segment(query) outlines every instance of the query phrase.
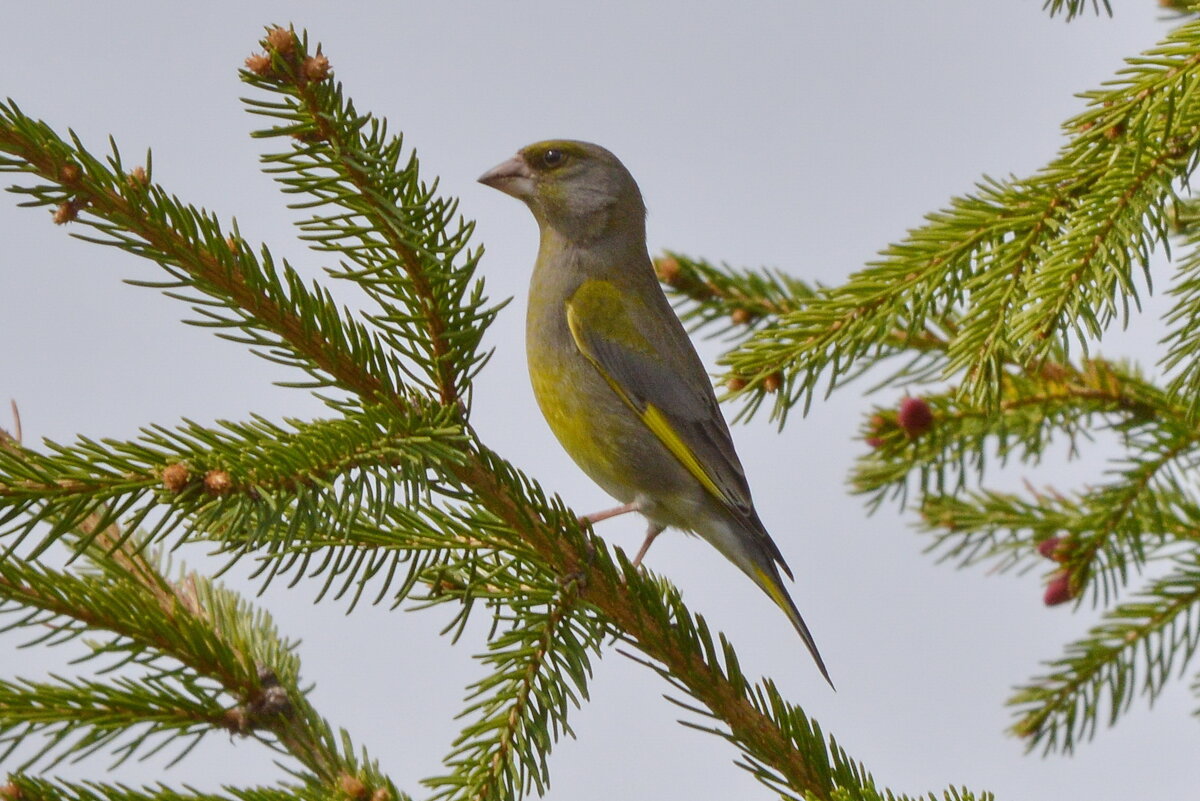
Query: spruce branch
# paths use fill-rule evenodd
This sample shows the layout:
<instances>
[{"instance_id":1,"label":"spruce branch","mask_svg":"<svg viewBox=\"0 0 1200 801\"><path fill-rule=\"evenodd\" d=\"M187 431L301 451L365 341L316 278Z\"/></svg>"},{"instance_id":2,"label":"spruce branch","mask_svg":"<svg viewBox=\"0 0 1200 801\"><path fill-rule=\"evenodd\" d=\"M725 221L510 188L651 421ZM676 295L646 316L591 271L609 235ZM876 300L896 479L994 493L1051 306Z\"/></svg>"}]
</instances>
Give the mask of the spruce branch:
<instances>
[{"instance_id":1,"label":"spruce branch","mask_svg":"<svg viewBox=\"0 0 1200 801\"><path fill-rule=\"evenodd\" d=\"M0 754L1 760L30 737L41 734L46 743L17 769L23 771L47 758L46 767L51 768L69 756L76 762L98 751L111 748L117 759L110 767L114 768L145 748L145 757L153 756L176 739L191 739L169 763L180 761L206 733L226 727L226 710L219 702L221 689L185 673L167 676L118 677L107 683L51 675L49 683L26 680L0 681L0 706L5 712L0 718L1 742L8 739L10 747ZM48 758L57 747L63 746L57 758Z\"/></svg>"},{"instance_id":2,"label":"spruce branch","mask_svg":"<svg viewBox=\"0 0 1200 801\"><path fill-rule=\"evenodd\" d=\"M957 199L901 242L886 249L878 261L757 332L723 359L732 376L747 379L762 394L761 376L782 375L771 415L782 423L788 410L799 402L807 405L821 382L831 390L875 359L880 343L897 330L917 337L944 314L954 314L963 323L948 339L945 379L962 375L961 392L975 402L994 408L1009 364L1031 368L1071 346L1085 348L1139 301L1138 272L1146 281L1150 251L1168 245L1167 209L1194 167L1200 143L1200 105L1191 100L1200 72L1200 22L1189 21L1171 32L1163 43L1129 63L1105 89L1084 94L1090 108L1066 123L1072 137L1054 160L1028 179L1001 181L983 179L976 193Z\"/></svg>"},{"instance_id":3,"label":"spruce branch","mask_svg":"<svg viewBox=\"0 0 1200 801\"><path fill-rule=\"evenodd\" d=\"M269 39L263 40L270 66L242 71L245 82L281 99L274 101L244 99L249 111L278 123L253 135L262 138L292 137L291 150L263 156L263 162L288 193L310 195L313 199L297 201L292 207L320 211L298 224L317 251L338 253L348 260L332 276L355 281L383 310L371 318L390 346L425 370L424 387L433 391L442 405L452 406L462 400L470 378L488 359L478 351L481 338L500 306L486 307L482 280L472 280L481 251L466 249L473 225L457 217L457 201L438 198L435 187L422 182L415 152L402 165L403 137L389 137L386 123L368 114L360 115L343 95L341 85L328 79L328 63L318 48L310 57L306 33L290 45L283 38L295 32L277 26L268 29L287 49ZM313 63L324 61L326 75L314 81Z\"/></svg>"},{"instance_id":4,"label":"spruce branch","mask_svg":"<svg viewBox=\"0 0 1200 801\"><path fill-rule=\"evenodd\" d=\"M702 619L687 610L674 587L632 567L620 552L614 560L604 543L579 531L574 516L556 500L548 503L539 487L494 454L479 446L476 465L458 469L464 483L477 489L480 504L494 510L556 573L578 582L580 599L603 614L627 645L642 653L638 660L656 671L673 686L701 705L684 705L693 713L719 722L704 728L728 740L744 752L740 764L774 790L786 788L800 799L877 798L872 778L796 706L784 700L769 681L753 685L741 672L732 648L722 635L719 645ZM523 487L522 494L513 494L513 487Z\"/></svg>"},{"instance_id":5,"label":"spruce branch","mask_svg":"<svg viewBox=\"0 0 1200 801\"><path fill-rule=\"evenodd\" d=\"M1163 8L1172 11L1181 16L1186 15L1196 15L1198 11L1198 5L1196 0L1158 0L1158 5Z\"/></svg>"},{"instance_id":6,"label":"spruce branch","mask_svg":"<svg viewBox=\"0 0 1200 801\"><path fill-rule=\"evenodd\" d=\"M529 577L511 574L489 575L488 594L493 600L503 600L508 612L498 612L511 621L507 629L488 643L488 651L479 658L490 670L489 676L469 688L468 705L460 716L471 720L445 761L452 773L424 781L435 790L433 798L462 799L493 799L522 797L532 791L542 796L548 788L549 774L546 759L553 744L564 734L573 735L567 719L569 707L578 707L588 694L586 682L591 672L588 654L598 656L600 640L610 627L578 608L578 581L552 581L531 586Z\"/></svg>"},{"instance_id":7,"label":"spruce branch","mask_svg":"<svg viewBox=\"0 0 1200 801\"><path fill-rule=\"evenodd\" d=\"M286 551L291 542L338 520L348 526L373 515L372 509L396 511L390 522L415 519L409 504L348 504L351 497L378 495L381 501L393 501L398 491L416 499L431 491L429 467L440 461L461 459L457 446L463 436L454 424L458 410L410 407L403 411L366 406L339 419L305 422L290 420L285 427L258 417L247 423L219 422L215 428L188 423L172 429L162 426L145 427L139 440L128 441L83 439L71 446L48 443L48 454L14 445L0 451L0 497L13 512L13 522L0 533L15 537L14 545L39 528L44 516L33 511L41 507L54 510L54 523L34 554L101 508L113 516L129 516L137 526L153 512L166 511L153 528L160 538L181 525L185 531L229 531L228 544L249 548L269 540ZM281 528L291 533L288 538L272 532Z\"/></svg>"},{"instance_id":8,"label":"spruce branch","mask_svg":"<svg viewBox=\"0 0 1200 801\"><path fill-rule=\"evenodd\" d=\"M223 792L179 791L163 785L136 787L114 783L53 781L24 775L10 775L8 783L0 787L0 797L7 801L334 801L395 801L396 797L384 787L372 793L353 793L363 783L351 776L336 789L309 783L304 784L290 783L271 787L225 788Z\"/></svg>"},{"instance_id":9,"label":"spruce branch","mask_svg":"<svg viewBox=\"0 0 1200 801\"><path fill-rule=\"evenodd\" d=\"M1173 284L1168 292L1177 300L1165 318L1170 329L1163 341L1167 350L1160 362L1164 370L1174 374L1168 388L1185 407L1192 418L1200 417L1200 364L1195 356L1200 347L1200 233L1195 224L1196 202L1194 198L1178 204L1173 210L1173 222L1176 230L1183 234L1181 245L1185 255L1178 260Z\"/></svg>"},{"instance_id":10,"label":"spruce branch","mask_svg":"<svg viewBox=\"0 0 1200 801\"><path fill-rule=\"evenodd\" d=\"M1200 610L1200 566L1193 551L1175 560L1174 569L1167 577L1154 582L1134 600L1115 607L1106 614L1103 622L1090 630L1086 638L1069 646L1064 656L1047 664L1052 671L1018 690L1009 703L1018 707L1019 718L1012 731L1029 740L1029 746L1069 753L1080 739L1089 739L1102 719L1112 725L1140 692L1153 703L1174 671L1186 669L1200 641L1200 631L1195 622Z\"/></svg>"},{"instance_id":11,"label":"spruce branch","mask_svg":"<svg viewBox=\"0 0 1200 801\"><path fill-rule=\"evenodd\" d=\"M1043 7L1051 16L1064 15L1068 21L1082 15L1089 5L1093 13L1098 16L1102 13L1111 17L1112 11L1110 0L1044 0Z\"/></svg>"},{"instance_id":12,"label":"spruce branch","mask_svg":"<svg viewBox=\"0 0 1200 801\"><path fill-rule=\"evenodd\" d=\"M924 497L920 508L921 526L933 539L927 549L964 568L991 561L996 572L1043 563L1036 559L1037 547L1053 542L1056 561L1077 577L1077 589L1087 585L1086 578L1098 573L1092 585L1094 600L1109 602L1129 580L1129 573L1171 547L1194 540L1200 523L1200 507L1186 497L1173 497L1164 492L1143 492L1115 514L1113 497L1126 489L1116 482L1081 493L1063 494L1052 488L1043 490L1030 487L1027 496L991 490L974 491L958 496L932 494Z\"/></svg>"},{"instance_id":13,"label":"spruce branch","mask_svg":"<svg viewBox=\"0 0 1200 801\"><path fill-rule=\"evenodd\" d=\"M145 757L180 739L189 739L175 759L182 758L203 737L217 731L249 737L286 754L305 767L311 780L335 789L340 777L365 771L379 787L388 783L370 764L364 765L307 702L299 683L299 666L292 644L278 638L270 618L229 591L196 574L185 572L178 581L169 581L147 555L145 547L111 527L99 537L92 532L88 558L98 571L59 572L10 556L0 565L0 612L34 609L44 614L26 613L9 627L66 629L57 641L89 632L111 632L109 641L90 643L90 659L116 659L116 665L135 665L144 672L135 678L119 677L109 683L58 678L53 683L24 681L0 685L0 725L10 750L39 733L48 741L21 769L46 759L56 747L60 751L47 766L69 757L78 760L101 748L115 748L119 763L158 738Z\"/></svg>"},{"instance_id":14,"label":"spruce branch","mask_svg":"<svg viewBox=\"0 0 1200 801\"><path fill-rule=\"evenodd\" d=\"M1130 367L1098 359L1090 359L1078 366L1067 363L1044 363L1038 371L1006 373L997 411L966 399L953 386L941 393L924 393L921 401L928 405L933 422L927 432L905 431L896 410L877 406L870 415L864 433L874 451L859 462L851 479L855 491L869 495L873 509L889 496L907 498L913 473L922 493L948 493L983 479L989 450L995 452L1001 465L1012 457L1035 463L1056 434L1066 434L1073 447L1077 438L1087 436L1090 424L1101 418L1111 425L1134 426L1160 417L1164 425L1174 420L1173 431L1185 438L1194 433L1180 409Z\"/></svg>"},{"instance_id":15,"label":"spruce branch","mask_svg":"<svg viewBox=\"0 0 1200 801\"><path fill-rule=\"evenodd\" d=\"M997 410L973 404L954 388L920 398L931 416L927 429L907 431L901 413L877 407L864 431L873 449L857 466L853 480L858 491L870 493L876 506L887 496L905 497L916 488L924 528L934 536L930 549L963 566L989 561L1001 570L1036 564L1036 553L1057 563L1047 585L1046 604L1058 604L1089 592L1095 602L1111 606L1103 623L1051 665L1052 673L1034 679L1012 699L1021 715L1013 731L1047 750L1071 751L1080 739L1091 738L1102 715L1112 724L1127 709L1138 688L1153 702L1176 666L1187 666L1200 635L1193 608L1197 574L1194 567L1200 505L1192 478L1200 458L1200 432L1187 401L1149 381L1130 365L1089 358L1080 365L1044 362L1038 370L1006 370ZM1051 445L1053 435L1067 433L1070 456L1079 456L1078 440L1105 429L1117 435L1122 455L1111 460L1105 481L1074 493L1029 488L1029 498L981 488L990 452L1002 463L1012 456L1035 464ZM1153 558L1172 557L1177 570L1167 578L1153 583L1132 601L1118 603L1134 573Z\"/></svg>"},{"instance_id":16,"label":"spruce branch","mask_svg":"<svg viewBox=\"0 0 1200 801\"><path fill-rule=\"evenodd\" d=\"M800 308L824 289L819 285L811 285L778 270L757 270L733 268L727 265L715 266L701 259L694 259L679 253L668 251L653 262L659 279L676 299L676 305L684 322L692 322L694 330L724 323L724 327L710 335L721 336L744 326L751 330L762 321L773 319Z\"/></svg>"},{"instance_id":17,"label":"spruce branch","mask_svg":"<svg viewBox=\"0 0 1200 801\"><path fill-rule=\"evenodd\" d=\"M9 753L37 734L47 741L23 767L48 759L50 766L65 758L80 759L102 748L114 748L120 763L157 738L147 757L179 739L190 738L176 758L183 758L207 733L224 732L252 738L292 757L308 771L297 774L311 784L337 788L344 777L361 775L396 799L394 788L372 763L359 760L344 733L339 741L326 721L308 704L299 682L299 663L292 644L279 636L270 617L230 591L191 571L171 581L143 532L123 532L109 514L95 510L62 534L86 562L72 571L55 570L10 553L0 563L0 614L20 615L4 628L35 631L35 642L58 644L87 633L108 632L108 641L88 641L88 659L113 662L102 671L133 665L143 671L136 679L119 676L109 682L56 677L54 682L17 681L0 684L0 727ZM20 445L0 430L0 453L20 452Z\"/></svg>"},{"instance_id":18,"label":"spruce branch","mask_svg":"<svg viewBox=\"0 0 1200 801\"><path fill-rule=\"evenodd\" d=\"M669 252L655 260L656 272L684 321L691 323L693 331L704 331L710 336L724 336L737 344L779 325L782 316L798 312L828 293L829 288L804 282L783 272L718 266L674 252ZM888 385L927 382L941 377L945 369L948 341L961 325L953 311L945 311L936 319L927 320L923 329L917 332L901 326L888 331L876 345L871 361L842 379L842 386L875 366L890 359L904 359L876 388ZM783 372L777 371L758 375L729 374L725 381L726 397L746 401L738 412L737 419L746 419L755 413L769 394L778 392L783 384Z\"/></svg>"},{"instance_id":19,"label":"spruce branch","mask_svg":"<svg viewBox=\"0 0 1200 801\"><path fill-rule=\"evenodd\" d=\"M126 171L115 143L105 163L88 152L73 134L68 143L44 123L25 116L14 102L0 103L0 172L24 173L44 182L28 186L9 186L9 191L30 196L21 206L54 206L56 223L78 223L94 229L99 235L74 234L81 239L119 248L154 262L170 275L169 282L130 282L163 290L166 295L190 303L197 317L190 323L216 329L220 336L246 345L263 358L303 370L312 380L295 385L312 388L336 387L376 402L395 402L405 394L394 356L365 325L343 316L327 292L317 285L307 289L301 276L285 262L279 267L264 245L257 257L234 225L226 230L215 215L182 203L152 182L149 164Z\"/></svg>"},{"instance_id":20,"label":"spruce branch","mask_svg":"<svg viewBox=\"0 0 1200 801\"><path fill-rule=\"evenodd\" d=\"M1142 565L1148 552L1179 537L1193 539L1195 498L1186 478L1196 465L1200 434L1183 407L1128 366L1094 359L1081 366L1053 365L1033 375L1012 374L1007 378L999 415L962 401L953 390L924 397L936 421L929 432L913 438L899 425L895 412L877 407L867 431L875 450L856 467L853 482L857 491L870 494L876 508L887 496L905 497L915 487L920 491L922 519L936 537L931 548L964 565L996 557L1005 569L1033 553L1032 546L1061 532L1070 532L1073 545L1069 568L1076 589L1089 585L1107 602L1128 582L1128 569ZM1009 494L986 491L957 495L960 491L984 481L988 452L994 452L1002 465L1011 455L1026 463L1036 462L1050 445L1052 435L1066 433L1071 444L1068 455L1077 455L1077 439L1106 428L1118 433L1127 454L1110 469L1111 480L1072 496L1034 491L1031 501L1022 501ZM1000 536L1002 530L1014 530L1013 536Z\"/></svg>"}]
</instances>

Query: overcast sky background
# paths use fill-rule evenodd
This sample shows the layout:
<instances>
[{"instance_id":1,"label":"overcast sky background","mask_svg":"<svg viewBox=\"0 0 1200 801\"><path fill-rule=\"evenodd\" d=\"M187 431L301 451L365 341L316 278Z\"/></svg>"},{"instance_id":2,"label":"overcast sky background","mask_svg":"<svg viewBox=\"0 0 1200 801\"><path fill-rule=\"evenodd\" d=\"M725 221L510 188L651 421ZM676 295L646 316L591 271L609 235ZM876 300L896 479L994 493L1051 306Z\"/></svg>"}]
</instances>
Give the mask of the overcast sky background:
<instances>
[{"instance_id":1,"label":"overcast sky background","mask_svg":"<svg viewBox=\"0 0 1200 801\"><path fill-rule=\"evenodd\" d=\"M1115 18L1049 19L1036 1L911 0L905 3L766 2L242 3L7 4L0 18L1 92L63 133L71 126L97 154L112 133L131 166L152 145L156 180L183 199L238 219L242 233L315 277L328 261L296 241L285 199L257 168L262 145L246 135L261 122L243 113L237 70L268 22L307 27L360 109L383 115L419 150L427 178L440 175L442 192L458 196L488 253L480 266L492 298L516 297L488 334L497 355L478 382L475 422L485 440L583 513L612 505L562 453L538 414L526 380L522 339L525 289L537 243L536 225L520 203L475 183L476 176L530 142L553 136L593 140L616 152L639 181L648 204L650 250L669 248L737 265L778 267L815 282L836 283L983 175L1027 174L1048 160L1060 143L1059 123L1083 107L1073 93L1096 87L1171 26L1151 0L1120 3ZM647 563L679 584L690 606L732 637L748 675L769 674L887 788L916 794L957 784L1011 799L1195 798L1199 736L1185 677L1149 712L1141 699L1114 730L1103 729L1073 757L1026 755L1008 727L1007 695L1095 619L1091 611L1043 607L1041 574L994 576L933 563L906 515L889 506L871 518L844 487L866 399L843 391L778 436L764 418L733 430L762 516L798 576L793 590L839 688L826 687L782 613L705 543L676 534L658 539ZM20 402L26 440L130 436L148 422L324 415L324 407L301 392L271 386L293 375L203 331L178 324L185 307L120 279L156 279L155 265L69 238L45 210L20 209L8 194L0 205L0 397ZM483 640L478 624L455 647L437 635L447 611L413 614L312 602L317 583L272 587L261 600L287 635L300 637L303 669L319 711L351 733L404 789L421 798L420 779L440 771ZM590 703L571 717L578 740L561 742L551 759L551 799L770 798L771 794L730 762L737 754L721 740L679 727L663 682L610 650L595 667ZM168 772L161 757L121 768L118 778L204 787L281 779L266 750L216 735ZM61 653L15 649L12 635L0 640L0 674L35 677L64 668ZM1104 352L1152 358L1158 327L1151 316L1105 341ZM637 548L644 524L630 518L603 523L599 533L626 549ZM107 762L94 758L59 775L101 778ZM1005 481L1053 478L1017 467ZM711 365L720 343L704 343L702 353ZM252 590L243 570L229 581Z\"/></svg>"}]
</instances>

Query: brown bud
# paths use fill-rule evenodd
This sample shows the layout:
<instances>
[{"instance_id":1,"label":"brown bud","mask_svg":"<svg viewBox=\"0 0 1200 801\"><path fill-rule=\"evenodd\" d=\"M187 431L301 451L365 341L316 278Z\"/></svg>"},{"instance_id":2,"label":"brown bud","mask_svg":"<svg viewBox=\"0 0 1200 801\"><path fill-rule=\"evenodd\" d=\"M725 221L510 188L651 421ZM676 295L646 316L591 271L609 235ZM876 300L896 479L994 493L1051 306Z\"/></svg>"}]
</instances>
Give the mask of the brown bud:
<instances>
[{"instance_id":1,"label":"brown bud","mask_svg":"<svg viewBox=\"0 0 1200 801\"><path fill-rule=\"evenodd\" d=\"M341 774L338 779L338 785L340 790L348 797L354 799L364 799L367 795L367 788L363 781L357 777L347 774Z\"/></svg>"},{"instance_id":2,"label":"brown bud","mask_svg":"<svg viewBox=\"0 0 1200 801\"><path fill-rule=\"evenodd\" d=\"M174 463L163 469L161 479L164 487L169 491L175 493L179 493L186 487L190 477L189 471L185 465L181 463Z\"/></svg>"},{"instance_id":3,"label":"brown bud","mask_svg":"<svg viewBox=\"0 0 1200 801\"><path fill-rule=\"evenodd\" d=\"M53 222L57 225L61 225L73 221L77 218L78 209L73 201L64 201L57 206L53 214Z\"/></svg>"},{"instance_id":4,"label":"brown bud","mask_svg":"<svg viewBox=\"0 0 1200 801\"><path fill-rule=\"evenodd\" d=\"M681 270L677 260L671 257L664 257L655 261L654 265L658 277L661 282L674 286L678 282Z\"/></svg>"},{"instance_id":5,"label":"brown bud","mask_svg":"<svg viewBox=\"0 0 1200 801\"><path fill-rule=\"evenodd\" d=\"M291 53L295 47L296 41L295 34L291 31L278 26L268 31L264 44L271 49L283 55L287 55Z\"/></svg>"},{"instance_id":6,"label":"brown bud","mask_svg":"<svg viewBox=\"0 0 1200 801\"><path fill-rule=\"evenodd\" d=\"M747 380L739 376L731 376L726 382L727 389L732 392L739 392L747 386Z\"/></svg>"},{"instance_id":7,"label":"brown bud","mask_svg":"<svg viewBox=\"0 0 1200 801\"><path fill-rule=\"evenodd\" d=\"M748 323L752 320L752 315L749 310L742 308L737 308L732 311L730 317L732 323L736 325L744 325Z\"/></svg>"},{"instance_id":8,"label":"brown bud","mask_svg":"<svg viewBox=\"0 0 1200 801\"><path fill-rule=\"evenodd\" d=\"M1042 378L1048 381L1060 382L1064 380L1068 377L1069 373L1063 366L1053 362L1047 361L1041 365L1040 372Z\"/></svg>"},{"instance_id":9,"label":"brown bud","mask_svg":"<svg viewBox=\"0 0 1200 801\"><path fill-rule=\"evenodd\" d=\"M781 372L777 371L765 376L761 384L765 390L772 393L779 391L783 383L783 377Z\"/></svg>"},{"instance_id":10,"label":"brown bud","mask_svg":"<svg viewBox=\"0 0 1200 801\"><path fill-rule=\"evenodd\" d=\"M229 493L233 487L233 483L230 476L226 471L220 470L210 470L204 477L203 482L206 491L213 495L224 495Z\"/></svg>"},{"instance_id":11,"label":"brown bud","mask_svg":"<svg viewBox=\"0 0 1200 801\"><path fill-rule=\"evenodd\" d=\"M379 787L371 794L371 801L392 801L392 797L390 791L385 787Z\"/></svg>"},{"instance_id":12,"label":"brown bud","mask_svg":"<svg viewBox=\"0 0 1200 801\"><path fill-rule=\"evenodd\" d=\"M1116 123L1104 131L1104 136L1110 140L1115 140L1121 137L1125 131L1124 125L1120 123Z\"/></svg>"},{"instance_id":13,"label":"brown bud","mask_svg":"<svg viewBox=\"0 0 1200 801\"><path fill-rule=\"evenodd\" d=\"M316 82L322 81L329 77L331 71L328 59L323 55L319 53L316 56L305 58L302 65L302 71L304 75L309 81Z\"/></svg>"},{"instance_id":14,"label":"brown bud","mask_svg":"<svg viewBox=\"0 0 1200 801\"><path fill-rule=\"evenodd\" d=\"M76 184L82 176L82 171L79 165L72 162L68 162L61 167L59 171L59 178L62 183L70 185Z\"/></svg>"},{"instance_id":15,"label":"brown bud","mask_svg":"<svg viewBox=\"0 0 1200 801\"><path fill-rule=\"evenodd\" d=\"M225 728L234 733L244 735L251 731L252 725L249 716L245 708L241 706L235 706L225 711L223 715L223 724Z\"/></svg>"},{"instance_id":16,"label":"brown bud","mask_svg":"<svg viewBox=\"0 0 1200 801\"><path fill-rule=\"evenodd\" d=\"M248 70L260 76L265 76L271 72L271 59L266 53L253 53L245 59L245 65Z\"/></svg>"},{"instance_id":17,"label":"brown bud","mask_svg":"<svg viewBox=\"0 0 1200 801\"><path fill-rule=\"evenodd\" d=\"M251 703L251 711L257 717L273 717L281 715L290 716L292 709L286 689L280 686L266 687L260 697Z\"/></svg>"},{"instance_id":18,"label":"brown bud","mask_svg":"<svg viewBox=\"0 0 1200 801\"><path fill-rule=\"evenodd\" d=\"M906 397L901 402L897 416L897 423L909 438L916 438L930 430L934 422L934 417L931 409L924 399L912 397Z\"/></svg>"},{"instance_id":19,"label":"brown bud","mask_svg":"<svg viewBox=\"0 0 1200 801\"><path fill-rule=\"evenodd\" d=\"M139 190L145 188L149 183L149 177L144 167L138 165L126 175L126 184L132 189Z\"/></svg>"},{"instance_id":20,"label":"brown bud","mask_svg":"<svg viewBox=\"0 0 1200 801\"><path fill-rule=\"evenodd\" d=\"M1072 587L1069 572L1064 569L1053 574L1045 590L1043 599L1046 606L1055 606L1071 600L1078 594Z\"/></svg>"},{"instance_id":21,"label":"brown bud","mask_svg":"<svg viewBox=\"0 0 1200 801\"><path fill-rule=\"evenodd\" d=\"M20 787L14 782L10 782L0 786L0 801L17 801L22 798L22 793Z\"/></svg>"},{"instance_id":22,"label":"brown bud","mask_svg":"<svg viewBox=\"0 0 1200 801\"><path fill-rule=\"evenodd\" d=\"M302 142L313 143L323 141L324 138L320 132L314 129L294 131L291 135L292 138Z\"/></svg>"}]
</instances>

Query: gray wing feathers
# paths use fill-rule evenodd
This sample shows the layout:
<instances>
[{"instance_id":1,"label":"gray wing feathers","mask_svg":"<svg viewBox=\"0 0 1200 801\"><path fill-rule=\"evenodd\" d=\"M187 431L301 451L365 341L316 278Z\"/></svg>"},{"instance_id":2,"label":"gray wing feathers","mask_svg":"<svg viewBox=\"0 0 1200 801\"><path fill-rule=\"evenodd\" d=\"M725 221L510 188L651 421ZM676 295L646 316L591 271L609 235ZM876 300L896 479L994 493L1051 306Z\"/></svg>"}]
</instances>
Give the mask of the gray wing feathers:
<instances>
[{"instance_id":1,"label":"gray wing feathers","mask_svg":"<svg viewBox=\"0 0 1200 801\"><path fill-rule=\"evenodd\" d=\"M655 343L653 352L644 352L586 330L580 331L589 354L642 412L651 404L665 417L723 493L720 500L737 521L752 534L769 561L776 561L788 576L792 575L780 551L768 534L754 509L747 480L703 364L666 299L658 289L658 300L663 308L651 314L630 314L627 307L623 312L648 343Z\"/></svg>"}]
</instances>

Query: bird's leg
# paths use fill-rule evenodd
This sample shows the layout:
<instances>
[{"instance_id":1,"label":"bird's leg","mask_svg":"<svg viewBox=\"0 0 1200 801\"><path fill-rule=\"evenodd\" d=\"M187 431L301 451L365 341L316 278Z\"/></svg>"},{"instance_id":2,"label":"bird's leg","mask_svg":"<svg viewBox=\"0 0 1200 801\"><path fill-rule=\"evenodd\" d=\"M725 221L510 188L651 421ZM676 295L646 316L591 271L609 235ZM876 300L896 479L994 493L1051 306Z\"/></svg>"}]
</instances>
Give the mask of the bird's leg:
<instances>
[{"instance_id":1,"label":"bird's leg","mask_svg":"<svg viewBox=\"0 0 1200 801\"><path fill-rule=\"evenodd\" d=\"M579 517L578 521L580 525L593 524L617 516L631 512L641 511L641 505L636 501L606 510ZM652 523L636 556L631 563L634 568L639 567L641 562L655 538L666 528Z\"/></svg>"},{"instance_id":2,"label":"bird's leg","mask_svg":"<svg viewBox=\"0 0 1200 801\"><path fill-rule=\"evenodd\" d=\"M632 502L613 508L582 516L578 518L579 525L594 524L610 518L631 512L639 511L640 507L637 502Z\"/></svg>"},{"instance_id":3,"label":"bird's leg","mask_svg":"<svg viewBox=\"0 0 1200 801\"><path fill-rule=\"evenodd\" d=\"M631 563L634 568L639 567L642 560L654 540L666 527L656 524L652 524L648 530L645 538L637 554Z\"/></svg>"}]
</instances>

